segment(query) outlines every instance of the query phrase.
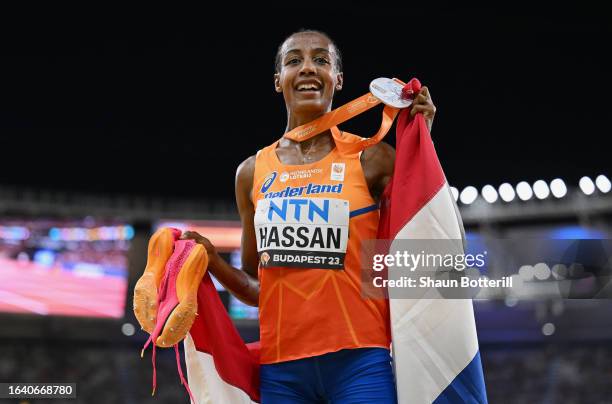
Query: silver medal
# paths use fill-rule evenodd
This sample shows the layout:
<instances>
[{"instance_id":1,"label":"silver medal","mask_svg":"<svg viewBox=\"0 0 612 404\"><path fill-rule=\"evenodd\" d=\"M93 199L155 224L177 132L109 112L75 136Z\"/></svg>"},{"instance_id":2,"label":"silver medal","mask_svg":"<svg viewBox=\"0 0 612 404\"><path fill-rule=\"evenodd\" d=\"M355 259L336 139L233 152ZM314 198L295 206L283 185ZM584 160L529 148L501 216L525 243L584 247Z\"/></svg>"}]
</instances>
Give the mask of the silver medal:
<instances>
[{"instance_id":1,"label":"silver medal","mask_svg":"<svg viewBox=\"0 0 612 404\"><path fill-rule=\"evenodd\" d=\"M412 100L402 98L402 93L403 85L392 79L386 78L377 78L371 82L369 87L371 94L387 105L397 108L404 108L408 107L412 104Z\"/></svg>"}]
</instances>

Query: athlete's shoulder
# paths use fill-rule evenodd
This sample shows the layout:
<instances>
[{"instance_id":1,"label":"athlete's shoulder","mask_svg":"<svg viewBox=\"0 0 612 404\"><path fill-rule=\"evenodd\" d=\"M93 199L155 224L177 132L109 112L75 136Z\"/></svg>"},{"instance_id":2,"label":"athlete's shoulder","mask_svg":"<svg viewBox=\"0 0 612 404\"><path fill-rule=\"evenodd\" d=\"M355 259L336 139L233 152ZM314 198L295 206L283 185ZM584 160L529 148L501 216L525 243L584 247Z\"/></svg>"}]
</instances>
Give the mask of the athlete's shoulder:
<instances>
[{"instance_id":1,"label":"athlete's shoulder","mask_svg":"<svg viewBox=\"0 0 612 404\"><path fill-rule=\"evenodd\" d=\"M364 167L377 167L390 169L392 172L395 160L395 149L390 145L384 142L380 142L364 150L361 157L361 161Z\"/></svg>"},{"instance_id":2,"label":"athlete's shoulder","mask_svg":"<svg viewBox=\"0 0 612 404\"><path fill-rule=\"evenodd\" d=\"M248 207L251 200L251 194L253 186L253 180L255 169L256 156L254 155L244 160L238 167L236 171L235 182L235 191L239 212L244 212L246 207Z\"/></svg>"},{"instance_id":3,"label":"athlete's shoulder","mask_svg":"<svg viewBox=\"0 0 612 404\"><path fill-rule=\"evenodd\" d=\"M236 171L236 181L239 182L242 180L248 180L252 181L255 169L256 161L256 155L252 155L239 164Z\"/></svg>"},{"instance_id":4,"label":"athlete's shoulder","mask_svg":"<svg viewBox=\"0 0 612 404\"><path fill-rule=\"evenodd\" d=\"M384 189L392 176L395 162L395 149L387 143L381 142L363 151L361 158L361 162L364 175L370 191L375 200L378 200Z\"/></svg>"}]
</instances>

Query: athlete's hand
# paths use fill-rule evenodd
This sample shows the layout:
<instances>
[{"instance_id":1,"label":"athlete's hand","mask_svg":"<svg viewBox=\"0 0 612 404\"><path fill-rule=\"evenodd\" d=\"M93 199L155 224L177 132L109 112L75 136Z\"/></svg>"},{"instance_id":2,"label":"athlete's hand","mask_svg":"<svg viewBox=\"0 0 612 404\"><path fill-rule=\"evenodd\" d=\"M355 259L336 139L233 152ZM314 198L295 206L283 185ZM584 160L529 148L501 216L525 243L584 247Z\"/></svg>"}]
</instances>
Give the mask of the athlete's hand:
<instances>
[{"instance_id":1,"label":"athlete's hand","mask_svg":"<svg viewBox=\"0 0 612 404\"><path fill-rule=\"evenodd\" d=\"M431 131L432 125L436 111L436 108L431 98L431 96L427 87L423 86L414 100L411 107L410 114L411 118L415 117L416 113L421 112L425 119L429 130Z\"/></svg>"},{"instance_id":2,"label":"athlete's hand","mask_svg":"<svg viewBox=\"0 0 612 404\"><path fill-rule=\"evenodd\" d=\"M207 252L209 260L209 267L215 266L216 261L220 258L213 244L205 237L196 232L192 231L184 231L181 236L180 239L184 240L188 239L193 240L198 244L204 246Z\"/></svg>"}]
</instances>

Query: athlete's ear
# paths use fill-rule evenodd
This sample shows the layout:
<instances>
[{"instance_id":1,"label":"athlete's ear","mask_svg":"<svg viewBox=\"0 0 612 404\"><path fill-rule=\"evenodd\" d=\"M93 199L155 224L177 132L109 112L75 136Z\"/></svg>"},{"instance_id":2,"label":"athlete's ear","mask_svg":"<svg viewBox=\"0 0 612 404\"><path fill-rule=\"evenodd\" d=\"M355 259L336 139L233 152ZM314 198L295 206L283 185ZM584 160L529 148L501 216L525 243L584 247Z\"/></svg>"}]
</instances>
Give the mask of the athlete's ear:
<instances>
[{"instance_id":1,"label":"athlete's ear","mask_svg":"<svg viewBox=\"0 0 612 404\"><path fill-rule=\"evenodd\" d=\"M274 76L274 81L275 91L278 93L282 93L282 88L280 85L280 73L275 73Z\"/></svg>"},{"instance_id":2,"label":"athlete's ear","mask_svg":"<svg viewBox=\"0 0 612 404\"><path fill-rule=\"evenodd\" d=\"M337 82L335 88L336 91L338 91L342 90L343 84L343 73L341 72L339 73L337 73L336 79L337 77Z\"/></svg>"}]
</instances>

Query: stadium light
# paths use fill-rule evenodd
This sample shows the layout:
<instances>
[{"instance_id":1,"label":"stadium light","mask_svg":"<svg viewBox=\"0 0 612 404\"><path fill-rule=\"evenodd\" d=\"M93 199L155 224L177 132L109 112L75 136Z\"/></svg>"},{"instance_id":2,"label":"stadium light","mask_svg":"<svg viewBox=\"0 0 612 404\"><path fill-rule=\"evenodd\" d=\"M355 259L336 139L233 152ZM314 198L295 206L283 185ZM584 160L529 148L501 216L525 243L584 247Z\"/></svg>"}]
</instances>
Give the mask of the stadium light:
<instances>
[{"instance_id":1,"label":"stadium light","mask_svg":"<svg viewBox=\"0 0 612 404\"><path fill-rule=\"evenodd\" d=\"M508 183L504 183L500 185L499 190L499 195L503 201L507 202L511 202L515 197L515 192L513 187Z\"/></svg>"},{"instance_id":2,"label":"stadium light","mask_svg":"<svg viewBox=\"0 0 612 404\"><path fill-rule=\"evenodd\" d=\"M556 329L554 324L549 322L550 323L545 323L542 327L542 333L546 336L550 336L554 334L555 330Z\"/></svg>"},{"instance_id":3,"label":"stadium light","mask_svg":"<svg viewBox=\"0 0 612 404\"><path fill-rule=\"evenodd\" d=\"M552 180L550 184L550 189L553 195L557 198L561 198L565 196L567 192L567 188L563 180L559 178L555 178L557 179Z\"/></svg>"},{"instance_id":4,"label":"stadium light","mask_svg":"<svg viewBox=\"0 0 612 404\"><path fill-rule=\"evenodd\" d=\"M524 265L519 268L518 273L520 277L523 281L529 281L533 280L535 273L534 267L530 265Z\"/></svg>"},{"instance_id":5,"label":"stadium light","mask_svg":"<svg viewBox=\"0 0 612 404\"><path fill-rule=\"evenodd\" d=\"M585 195L592 195L595 190L595 185L591 179L587 176L585 176L581 178L579 182L579 186L582 191Z\"/></svg>"},{"instance_id":6,"label":"stadium light","mask_svg":"<svg viewBox=\"0 0 612 404\"><path fill-rule=\"evenodd\" d=\"M504 301L506 306L509 307L513 307L517 305L518 303L518 299L510 296L507 296Z\"/></svg>"},{"instance_id":7,"label":"stadium light","mask_svg":"<svg viewBox=\"0 0 612 404\"><path fill-rule=\"evenodd\" d=\"M550 191L548 186L546 182L542 180L537 180L533 185L533 191L536 197L541 200L545 199L550 195Z\"/></svg>"},{"instance_id":8,"label":"stadium light","mask_svg":"<svg viewBox=\"0 0 612 404\"><path fill-rule=\"evenodd\" d=\"M521 200L526 201L532 198L533 194L533 192L530 185L526 182L522 181L517 184L516 188L516 192L518 196Z\"/></svg>"},{"instance_id":9,"label":"stadium light","mask_svg":"<svg viewBox=\"0 0 612 404\"><path fill-rule=\"evenodd\" d=\"M482 188L481 193L482 197L484 198L486 202L491 203L492 203L496 202L498 198L498 194L496 190L493 186L489 185L486 185Z\"/></svg>"},{"instance_id":10,"label":"stadium light","mask_svg":"<svg viewBox=\"0 0 612 404\"><path fill-rule=\"evenodd\" d=\"M478 196L478 192L476 188L472 186L468 186L462 190L460 195L459 198L462 203L468 205L474 202Z\"/></svg>"},{"instance_id":11,"label":"stadium light","mask_svg":"<svg viewBox=\"0 0 612 404\"><path fill-rule=\"evenodd\" d=\"M135 333L135 326L130 323L124 323L121 328L122 333L127 336L133 336Z\"/></svg>"},{"instance_id":12,"label":"stadium light","mask_svg":"<svg viewBox=\"0 0 612 404\"><path fill-rule=\"evenodd\" d=\"M451 185L450 189L456 203L458 201L459 193L457 188L452 186Z\"/></svg>"},{"instance_id":13,"label":"stadium light","mask_svg":"<svg viewBox=\"0 0 612 404\"><path fill-rule=\"evenodd\" d=\"M540 280L544 280L548 279L551 275L551 270L547 264L545 263L539 263L534 266L534 274L536 279Z\"/></svg>"},{"instance_id":14,"label":"stadium light","mask_svg":"<svg viewBox=\"0 0 612 404\"><path fill-rule=\"evenodd\" d=\"M597 175L595 182L597 186L598 189L603 193L607 193L611 190L612 186L610 179L609 179L604 175L599 175L598 177Z\"/></svg>"},{"instance_id":15,"label":"stadium light","mask_svg":"<svg viewBox=\"0 0 612 404\"><path fill-rule=\"evenodd\" d=\"M566 265L562 264L554 264L551 271L554 278L560 280L562 280L566 278L568 274L568 270Z\"/></svg>"}]
</instances>

